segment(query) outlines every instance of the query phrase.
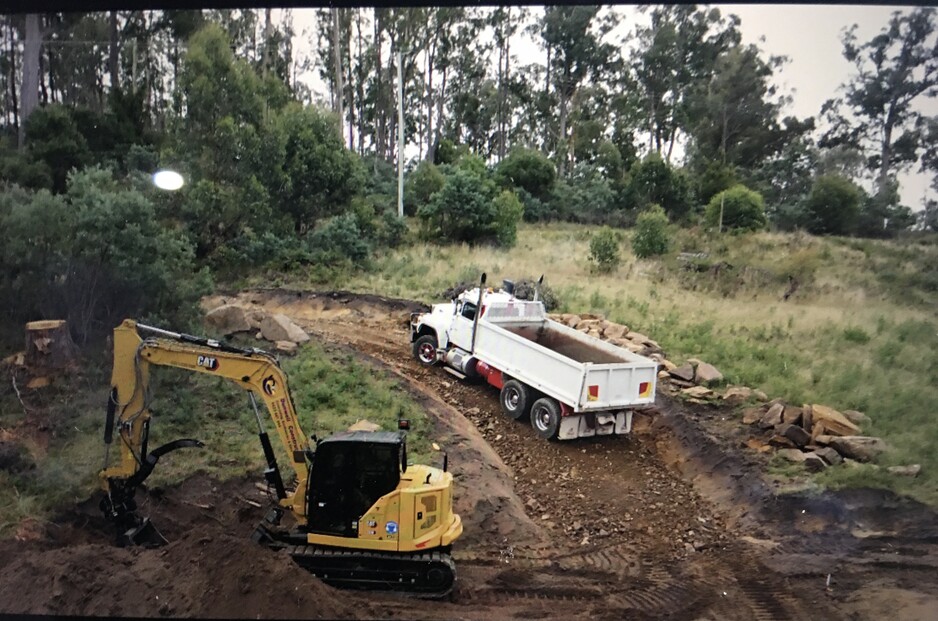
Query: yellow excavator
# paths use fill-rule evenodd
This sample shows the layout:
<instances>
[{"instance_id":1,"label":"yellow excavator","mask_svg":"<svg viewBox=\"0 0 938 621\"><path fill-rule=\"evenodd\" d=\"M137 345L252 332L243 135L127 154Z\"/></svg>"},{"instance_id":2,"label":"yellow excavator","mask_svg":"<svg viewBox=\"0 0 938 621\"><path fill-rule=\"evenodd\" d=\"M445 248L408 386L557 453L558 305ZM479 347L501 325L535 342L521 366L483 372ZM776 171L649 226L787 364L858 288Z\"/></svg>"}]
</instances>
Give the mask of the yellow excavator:
<instances>
[{"instance_id":1,"label":"yellow excavator","mask_svg":"<svg viewBox=\"0 0 938 621\"><path fill-rule=\"evenodd\" d=\"M431 597L445 596L453 587L456 573L449 549L462 532L461 518L453 512L453 476L448 472L445 454L442 469L407 463L405 432L409 421L400 420L397 432L342 432L321 440L309 438L302 432L285 375L275 356L262 350L239 348L220 341L177 333L126 320L114 330L111 390L106 411L104 468L99 472L104 493L100 506L106 518L117 526L118 545L158 546L167 542L149 520L138 514L134 494L163 455L180 448L202 448L203 442L191 439L176 440L149 451L148 440L151 422L150 367L165 366L226 378L246 390L258 424L258 433L267 464L264 477L278 500L252 537L259 543L285 551L301 566L334 586L405 591ZM285 485L257 405L258 398L264 403L290 459L296 485ZM288 529L280 525L286 511L292 512L296 526ZM117 456L110 454L117 435Z\"/></svg>"}]
</instances>

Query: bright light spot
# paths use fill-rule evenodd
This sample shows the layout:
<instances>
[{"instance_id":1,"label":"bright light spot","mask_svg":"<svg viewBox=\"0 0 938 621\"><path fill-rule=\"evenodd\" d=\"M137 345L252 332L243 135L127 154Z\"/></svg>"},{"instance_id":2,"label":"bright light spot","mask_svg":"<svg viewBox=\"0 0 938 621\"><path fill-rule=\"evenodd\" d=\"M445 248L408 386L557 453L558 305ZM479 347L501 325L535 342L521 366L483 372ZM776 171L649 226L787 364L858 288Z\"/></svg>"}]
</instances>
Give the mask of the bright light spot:
<instances>
[{"instance_id":1,"label":"bright light spot","mask_svg":"<svg viewBox=\"0 0 938 621\"><path fill-rule=\"evenodd\" d=\"M162 170L155 173L152 178L155 186L164 190L174 191L180 189L184 183L183 177L177 172L169 170Z\"/></svg>"}]
</instances>

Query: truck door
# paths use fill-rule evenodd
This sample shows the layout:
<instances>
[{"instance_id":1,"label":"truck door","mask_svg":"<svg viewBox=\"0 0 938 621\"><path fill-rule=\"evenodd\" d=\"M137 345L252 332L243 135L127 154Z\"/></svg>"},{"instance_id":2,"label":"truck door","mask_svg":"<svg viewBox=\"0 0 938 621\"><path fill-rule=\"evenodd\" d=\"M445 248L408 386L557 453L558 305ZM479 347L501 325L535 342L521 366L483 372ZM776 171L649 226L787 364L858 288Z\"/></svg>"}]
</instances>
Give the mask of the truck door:
<instances>
[{"instance_id":1,"label":"truck door","mask_svg":"<svg viewBox=\"0 0 938 621\"><path fill-rule=\"evenodd\" d=\"M475 318L475 314L477 309L476 304L467 301L457 303L456 312L449 330L449 342L464 350L469 351L471 347L473 323Z\"/></svg>"}]
</instances>

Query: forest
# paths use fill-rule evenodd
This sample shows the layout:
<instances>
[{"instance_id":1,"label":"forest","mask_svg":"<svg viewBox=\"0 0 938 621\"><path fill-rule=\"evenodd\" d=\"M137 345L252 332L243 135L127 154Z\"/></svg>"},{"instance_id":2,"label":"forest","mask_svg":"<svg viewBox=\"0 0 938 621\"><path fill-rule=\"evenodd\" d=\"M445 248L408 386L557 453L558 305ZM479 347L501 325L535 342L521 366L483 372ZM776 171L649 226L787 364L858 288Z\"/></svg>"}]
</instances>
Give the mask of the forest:
<instances>
[{"instance_id":1,"label":"forest","mask_svg":"<svg viewBox=\"0 0 938 621\"><path fill-rule=\"evenodd\" d=\"M725 232L802 230L815 235L891 238L938 230L938 204L903 206L896 176L910 169L930 174L938 191L938 116L922 115L923 104L938 95L938 44L933 7L896 11L873 39L859 40L855 26L842 32L842 53L854 69L814 117L796 118L783 114L791 95L779 90L774 80L788 60L742 42L739 17L697 5L643 6L651 26L630 26L610 7L607 6L342 8L315 10L316 32L295 32L290 10L273 19L272 10L136 11L4 15L0 40L0 339L20 339L22 321L43 317L66 318L80 344L102 337L126 315L183 327L195 317L196 301L217 283L233 283L255 272L305 270L312 283L337 270L368 271L382 252L413 240L511 247L523 223L564 221L636 231L640 257L666 252L669 227ZM160 168L181 172L186 183L177 193L155 189L150 178ZM405 146L404 220L398 217L397 158L400 140ZM318 101L300 76L314 71L329 90L327 101ZM535 42L538 54L518 53L522 37ZM397 92L403 83L404 123L399 126ZM299 36L309 39L311 54L293 48Z\"/></svg>"}]
</instances>

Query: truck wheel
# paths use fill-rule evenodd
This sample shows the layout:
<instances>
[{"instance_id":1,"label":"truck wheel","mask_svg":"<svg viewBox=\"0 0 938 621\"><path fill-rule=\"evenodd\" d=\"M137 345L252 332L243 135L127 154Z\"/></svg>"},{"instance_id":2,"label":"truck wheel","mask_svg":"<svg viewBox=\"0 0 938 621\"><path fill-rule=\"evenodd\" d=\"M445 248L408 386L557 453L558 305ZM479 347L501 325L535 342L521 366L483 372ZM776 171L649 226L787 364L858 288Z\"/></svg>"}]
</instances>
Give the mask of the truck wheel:
<instances>
[{"instance_id":1,"label":"truck wheel","mask_svg":"<svg viewBox=\"0 0 938 621\"><path fill-rule=\"evenodd\" d=\"M548 440L552 440L556 438L559 430L561 419L561 412L558 402L552 398L548 397L544 397L535 401L531 409L530 419L532 426L539 436Z\"/></svg>"},{"instance_id":2,"label":"truck wheel","mask_svg":"<svg viewBox=\"0 0 938 621\"><path fill-rule=\"evenodd\" d=\"M426 366L433 366L437 361L437 341L435 336L431 334L420 336L413 344L413 354L417 361Z\"/></svg>"},{"instance_id":3,"label":"truck wheel","mask_svg":"<svg viewBox=\"0 0 938 621\"><path fill-rule=\"evenodd\" d=\"M500 401L503 412L511 418L515 420L519 420L527 414L530 408L531 400L531 389L520 381L512 379L506 382L501 390L500 397Z\"/></svg>"}]
</instances>

